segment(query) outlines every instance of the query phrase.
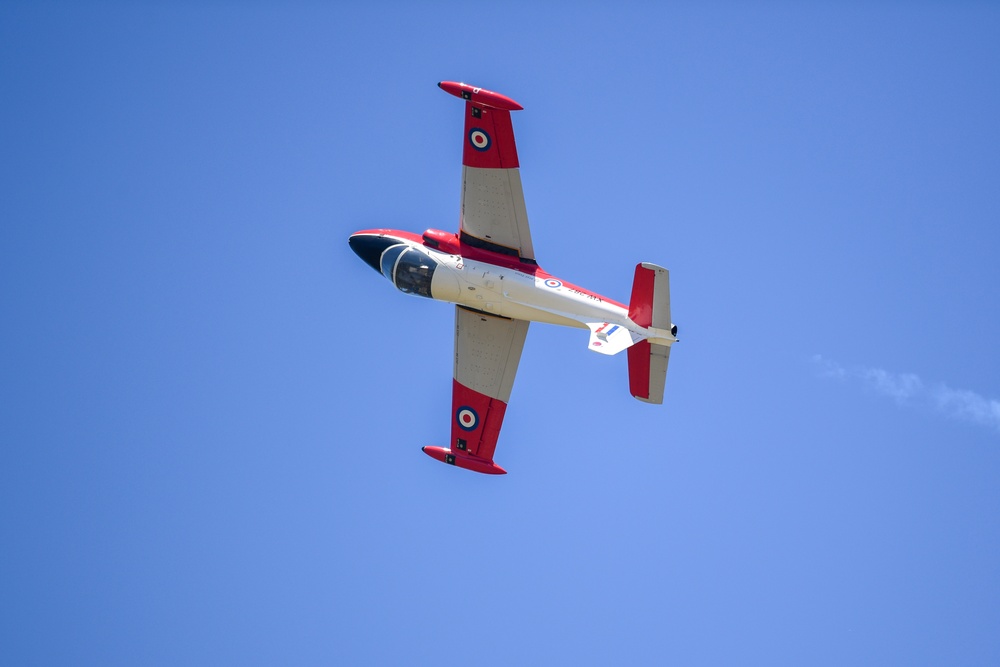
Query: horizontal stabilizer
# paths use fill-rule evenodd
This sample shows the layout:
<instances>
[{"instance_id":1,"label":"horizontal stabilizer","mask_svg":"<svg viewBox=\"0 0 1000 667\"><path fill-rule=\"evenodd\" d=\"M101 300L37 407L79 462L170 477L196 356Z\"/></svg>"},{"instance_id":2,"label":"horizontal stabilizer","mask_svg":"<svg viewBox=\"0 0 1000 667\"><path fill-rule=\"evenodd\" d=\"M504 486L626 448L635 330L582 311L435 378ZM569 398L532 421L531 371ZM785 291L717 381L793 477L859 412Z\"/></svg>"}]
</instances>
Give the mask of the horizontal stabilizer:
<instances>
[{"instance_id":1,"label":"horizontal stabilizer","mask_svg":"<svg viewBox=\"0 0 1000 667\"><path fill-rule=\"evenodd\" d=\"M606 322L586 323L591 332L589 343L589 349L596 352L607 355L614 355L628 348L643 338L637 334L634 334L624 327L619 325Z\"/></svg>"},{"instance_id":2,"label":"horizontal stabilizer","mask_svg":"<svg viewBox=\"0 0 1000 667\"><path fill-rule=\"evenodd\" d=\"M666 372L669 359L670 347L665 345L651 344L646 340L628 350L628 364L630 387L630 391L633 396L643 402L658 404L663 402Z\"/></svg>"}]
</instances>

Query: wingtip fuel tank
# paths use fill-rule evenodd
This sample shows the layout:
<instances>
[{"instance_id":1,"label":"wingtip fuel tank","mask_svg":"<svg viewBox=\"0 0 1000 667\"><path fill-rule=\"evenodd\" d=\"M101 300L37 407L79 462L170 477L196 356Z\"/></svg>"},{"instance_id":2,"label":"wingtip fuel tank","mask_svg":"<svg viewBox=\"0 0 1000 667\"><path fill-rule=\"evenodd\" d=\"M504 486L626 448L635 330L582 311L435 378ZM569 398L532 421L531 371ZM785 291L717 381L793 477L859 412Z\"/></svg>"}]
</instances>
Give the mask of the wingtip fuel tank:
<instances>
[{"instance_id":1,"label":"wingtip fuel tank","mask_svg":"<svg viewBox=\"0 0 1000 667\"><path fill-rule=\"evenodd\" d=\"M452 450L439 447L429 446L423 446L422 451L430 457L447 464L470 470L475 472L500 475L506 474L506 470L492 462L481 458L453 452Z\"/></svg>"},{"instance_id":2,"label":"wingtip fuel tank","mask_svg":"<svg viewBox=\"0 0 1000 667\"><path fill-rule=\"evenodd\" d=\"M443 81L437 84L441 89L456 97L471 101L482 106L503 110L512 111L524 110L521 105L505 95L459 82Z\"/></svg>"}]
</instances>

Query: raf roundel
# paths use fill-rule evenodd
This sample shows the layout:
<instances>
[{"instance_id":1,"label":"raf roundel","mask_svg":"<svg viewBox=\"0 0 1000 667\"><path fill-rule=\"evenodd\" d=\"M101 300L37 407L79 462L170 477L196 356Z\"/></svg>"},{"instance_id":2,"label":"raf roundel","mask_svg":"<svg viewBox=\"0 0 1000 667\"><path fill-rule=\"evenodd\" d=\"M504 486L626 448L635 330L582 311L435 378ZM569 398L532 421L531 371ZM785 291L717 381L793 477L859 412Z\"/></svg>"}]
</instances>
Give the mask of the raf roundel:
<instances>
[{"instance_id":1,"label":"raf roundel","mask_svg":"<svg viewBox=\"0 0 1000 667\"><path fill-rule=\"evenodd\" d=\"M478 151L485 151L489 149L491 142L490 136L483 130L479 128L473 128L469 134L469 140L473 148Z\"/></svg>"},{"instance_id":2,"label":"raf roundel","mask_svg":"<svg viewBox=\"0 0 1000 667\"><path fill-rule=\"evenodd\" d=\"M561 281L554 279L547 279L544 283L546 287L553 288L558 288L562 286Z\"/></svg>"},{"instance_id":3,"label":"raf roundel","mask_svg":"<svg viewBox=\"0 0 1000 667\"><path fill-rule=\"evenodd\" d=\"M467 431L472 431L478 426L479 418L475 410L467 406L461 406L456 413L456 419L460 428Z\"/></svg>"}]
</instances>

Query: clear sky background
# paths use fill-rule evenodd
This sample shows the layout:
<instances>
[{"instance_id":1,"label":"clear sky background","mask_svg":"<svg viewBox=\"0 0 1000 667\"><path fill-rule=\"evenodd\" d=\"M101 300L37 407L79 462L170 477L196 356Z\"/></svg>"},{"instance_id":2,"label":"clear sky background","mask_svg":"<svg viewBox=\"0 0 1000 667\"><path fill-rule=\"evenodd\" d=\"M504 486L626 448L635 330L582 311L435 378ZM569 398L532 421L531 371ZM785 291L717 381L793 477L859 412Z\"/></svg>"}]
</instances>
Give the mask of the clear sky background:
<instances>
[{"instance_id":1,"label":"clear sky background","mask_svg":"<svg viewBox=\"0 0 1000 667\"><path fill-rule=\"evenodd\" d=\"M1000 10L989 3L542 4L151 4L6 2L0 9L0 646L6 665L367 664L987 665L1000 663L1000 308ZM457 79L509 95L526 107L513 118L538 262L551 274L627 301L634 264L648 260L671 269L673 318L679 326L662 407L629 397L625 359L590 353L586 332L532 324L495 459L510 473L494 479L441 465L419 452L422 445L445 445L449 434L453 307L399 293L349 251L348 234L369 227L457 229L463 106L434 85Z\"/></svg>"}]
</instances>

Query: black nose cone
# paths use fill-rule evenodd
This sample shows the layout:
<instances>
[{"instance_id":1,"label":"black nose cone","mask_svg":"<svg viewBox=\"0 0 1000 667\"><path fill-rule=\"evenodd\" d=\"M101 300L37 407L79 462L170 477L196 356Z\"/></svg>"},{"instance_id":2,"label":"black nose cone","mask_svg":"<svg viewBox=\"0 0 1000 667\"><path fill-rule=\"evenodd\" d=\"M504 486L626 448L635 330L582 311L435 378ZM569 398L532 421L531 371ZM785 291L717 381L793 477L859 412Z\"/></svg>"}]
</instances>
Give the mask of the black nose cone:
<instances>
[{"instance_id":1,"label":"black nose cone","mask_svg":"<svg viewBox=\"0 0 1000 667\"><path fill-rule=\"evenodd\" d=\"M349 239L349 244L352 250L363 260L376 271L381 274L380 263L381 256L385 249L400 242L399 240L391 237L369 234L354 234Z\"/></svg>"}]
</instances>

